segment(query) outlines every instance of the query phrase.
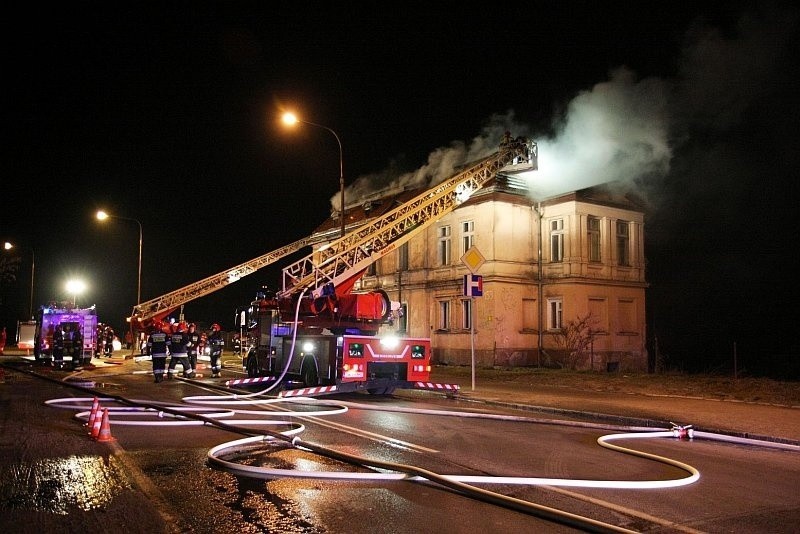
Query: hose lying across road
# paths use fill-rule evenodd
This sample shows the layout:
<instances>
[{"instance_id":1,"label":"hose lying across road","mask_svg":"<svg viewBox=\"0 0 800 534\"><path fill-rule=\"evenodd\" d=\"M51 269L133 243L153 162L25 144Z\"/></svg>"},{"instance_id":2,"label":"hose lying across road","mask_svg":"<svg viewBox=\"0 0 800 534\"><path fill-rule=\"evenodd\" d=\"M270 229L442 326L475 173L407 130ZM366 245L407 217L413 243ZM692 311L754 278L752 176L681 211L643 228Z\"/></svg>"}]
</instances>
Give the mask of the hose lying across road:
<instances>
[{"instance_id":1,"label":"hose lying across road","mask_svg":"<svg viewBox=\"0 0 800 534\"><path fill-rule=\"evenodd\" d=\"M486 490L472 484L503 484L635 489L677 487L695 483L701 475L694 467L682 462L610 443L611 441L676 437L675 429L663 429L611 426L571 421L560 421L494 414L440 410L420 410L397 407L380 407L355 403L322 401L311 398L265 398L262 393L185 397L182 405L126 398L97 392L80 384L56 381L98 396L75 398L71 397L48 400L47 404L54 407L75 410L77 420L89 421L91 404L99 396L104 404L117 404L106 408L115 425L152 425L165 426L208 425L246 436L214 447L207 454L209 464L235 475L262 479L293 478L368 481L403 481L435 483L469 497L563 524L594 532L632 532L627 529ZM540 423L622 430L626 432L603 435L597 439L598 444L609 449L663 463L683 470L688 476L679 479L637 481L564 479L531 477L505 477L439 474L418 467L360 457L304 441L298 435L305 429L302 424L279 419L283 417L318 417L344 413L350 409L384 410L466 418L498 419L530 423ZM262 453L264 448L282 447L301 449L356 466L370 468L371 472L321 471L303 471L247 465L229 458L242 459L248 453ZM693 437L800 451L800 447L695 431ZM299 404L316 410L286 410L285 405ZM243 415L264 415L268 407L270 419L238 418ZM55 380L37 373L6 366L51 381ZM279 431L264 429L255 432L253 426L278 427Z\"/></svg>"}]
</instances>

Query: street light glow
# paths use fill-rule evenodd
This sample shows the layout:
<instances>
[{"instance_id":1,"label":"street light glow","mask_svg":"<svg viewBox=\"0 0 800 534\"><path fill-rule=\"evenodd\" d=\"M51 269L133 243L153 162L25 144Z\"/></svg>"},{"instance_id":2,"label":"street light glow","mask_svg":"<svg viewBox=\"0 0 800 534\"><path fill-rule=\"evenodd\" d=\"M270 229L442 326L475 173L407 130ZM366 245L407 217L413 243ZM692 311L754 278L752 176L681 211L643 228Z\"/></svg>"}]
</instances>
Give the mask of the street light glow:
<instances>
[{"instance_id":1,"label":"street light glow","mask_svg":"<svg viewBox=\"0 0 800 534\"><path fill-rule=\"evenodd\" d=\"M138 305L141 301L141 281L142 259L142 243L143 239L142 224L139 220L132 218L124 217L116 215L111 215L101 209L96 212L96 218L101 221L104 221L110 218L113 218L132 221L138 223L139 233L138 263L137 299L136 304Z\"/></svg>"},{"instance_id":2,"label":"street light glow","mask_svg":"<svg viewBox=\"0 0 800 534\"><path fill-rule=\"evenodd\" d=\"M33 312L34 286L35 264L35 253L33 249L34 248L30 248L31 256L30 294L29 315L29 319L33 319ZM10 250L16 247L13 244L7 241L4 244L4 250Z\"/></svg>"},{"instance_id":3,"label":"street light glow","mask_svg":"<svg viewBox=\"0 0 800 534\"><path fill-rule=\"evenodd\" d=\"M340 237L343 238L345 234L345 199L344 186L343 163L343 153L341 141L337 133L332 129L326 126L298 118L297 115L292 112L287 111L282 114L282 122L288 126L293 126L298 123L302 123L318 127L326 130L334 136L337 142L339 150L340 176L339 180L340 190L340 199L341 203L340 210L341 224Z\"/></svg>"},{"instance_id":4,"label":"street light glow","mask_svg":"<svg viewBox=\"0 0 800 534\"><path fill-rule=\"evenodd\" d=\"M77 308L77 303L76 299L78 294L83 292L86 288L86 284L81 280L73 279L66 282L66 290L73 295L73 308Z\"/></svg>"}]
</instances>

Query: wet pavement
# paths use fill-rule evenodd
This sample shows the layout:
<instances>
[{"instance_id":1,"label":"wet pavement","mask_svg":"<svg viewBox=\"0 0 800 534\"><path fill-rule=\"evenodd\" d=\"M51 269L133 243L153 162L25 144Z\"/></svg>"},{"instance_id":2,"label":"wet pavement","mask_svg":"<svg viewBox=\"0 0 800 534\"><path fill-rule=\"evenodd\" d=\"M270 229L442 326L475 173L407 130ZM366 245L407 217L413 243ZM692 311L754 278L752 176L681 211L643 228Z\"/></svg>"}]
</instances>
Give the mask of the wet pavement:
<instances>
[{"instance_id":1,"label":"wet pavement","mask_svg":"<svg viewBox=\"0 0 800 534\"><path fill-rule=\"evenodd\" d=\"M180 456L152 462L136 460L145 466L141 477L131 479L130 473L138 471L126 464L126 455L117 453L114 443L102 443L75 432L74 411L53 410L45 406L52 393L35 386L35 378L5 369L0 382L0 495L1 527L6 531L35 533L84 530L132 532L182 532L181 522L165 515L174 507L170 490L176 465L202 465L203 459L192 449L178 451ZM446 368L435 368L431 381L459 384L461 401L518 409L563 418L577 417L620 425L668 428L672 422L704 431L778 442L800 446L800 407L677 396L595 391L517 381L478 381L473 389L469 379L452 373ZM211 488L221 496L239 490L225 487L227 477L206 468L199 474L196 482L201 493ZM106 368L134 369L142 366L129 358L94 360L97 376ZM20 361L24 354L7 351L0 359L0 366ZM250 510L253 504L243 495L232 506ZM396 390L397 396L432 395L428 392ZM91 371L75 379L85 381L93 375ZM154 479L166 490L148 486ZM197 517L204 517L208 511L198 507ZM137 510L136 521L131 521L131 510ZM128 454L135 454L136 447L130 446ZM212 514L205 521L214 522Z\"/></svg>"}]
</instances>

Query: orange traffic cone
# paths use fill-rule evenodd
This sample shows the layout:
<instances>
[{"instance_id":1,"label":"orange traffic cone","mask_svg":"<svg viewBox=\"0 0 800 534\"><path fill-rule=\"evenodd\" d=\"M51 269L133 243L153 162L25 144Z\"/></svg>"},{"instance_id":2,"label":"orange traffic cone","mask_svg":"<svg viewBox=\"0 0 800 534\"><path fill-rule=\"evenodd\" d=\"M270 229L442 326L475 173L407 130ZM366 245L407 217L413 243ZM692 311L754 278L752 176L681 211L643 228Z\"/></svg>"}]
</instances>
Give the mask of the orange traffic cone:
<instances>
[{"instance_id":1,"label":"orange traffic cone","mask_svg":"<svg viewBox=\"0 0 800 534\"><path fill-rule=\"evenodd\" d=\"M95 439L96 440L99 436L102 424L103 414L101 413L105 410L99 407L97 412L90 428L90 435L91 439Z\"/></svg>"},{"instance_id":2,"label":"orange traffic cone","mask_svg":"<svg viewBox=\"0 0 800 534\"><path fill-rule=\"evenodd\" d=\"M115 441L115 438L111 435L109 417L108 412L108 408L102 410L103 412L102 419L102 423L99 434L96 439L96 441L101 442L106 442Z\"/></svg>"},{"instance_id":3,"label":"orange traffic cone","mask_svg":"<svg viewBox=\"0 0 800 534\"><path fill-rule=\"evenodd\" d=\"M87 424L88 432L91 436L95 420L97 416L97 413L99 409L99 400L96 396L93 400L93 402L89 417Z\"/></svg>"}]
</instances>

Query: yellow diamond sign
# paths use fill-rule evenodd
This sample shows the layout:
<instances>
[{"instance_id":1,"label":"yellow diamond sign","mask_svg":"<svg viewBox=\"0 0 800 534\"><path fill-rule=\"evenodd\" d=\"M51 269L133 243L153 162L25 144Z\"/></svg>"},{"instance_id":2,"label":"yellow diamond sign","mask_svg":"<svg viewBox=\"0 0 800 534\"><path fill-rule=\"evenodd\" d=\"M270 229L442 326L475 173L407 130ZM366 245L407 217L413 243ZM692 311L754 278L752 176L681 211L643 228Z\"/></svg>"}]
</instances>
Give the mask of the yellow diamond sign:
<instances>
[{"instance_id":1,"label":"yellow diamond sign","mask_svg":"<svg viewBox=\"0 0 800 534\"><path fill-rule=\"evenodd\" d=\"M472 273L477 273L478 270L486 261L484 257L477 248L473 246L465 252L465 254L461 258L461 262L469 268Z\"/></svg>"}]
</instances>

